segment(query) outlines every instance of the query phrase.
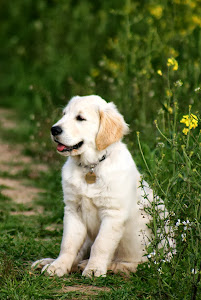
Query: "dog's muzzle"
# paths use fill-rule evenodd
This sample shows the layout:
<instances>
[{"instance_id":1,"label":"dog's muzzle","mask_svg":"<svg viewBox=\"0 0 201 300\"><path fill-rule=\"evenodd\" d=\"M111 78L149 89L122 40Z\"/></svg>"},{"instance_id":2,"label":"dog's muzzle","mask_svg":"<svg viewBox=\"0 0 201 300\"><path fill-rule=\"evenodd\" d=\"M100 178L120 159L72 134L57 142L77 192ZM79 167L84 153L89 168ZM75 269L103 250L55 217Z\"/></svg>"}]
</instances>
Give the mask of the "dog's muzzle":
<instances>
[{"instance_id":1,"label":"dog's muzzle","mask_svg":"<svg viewBox=\"0 0 201 300\"><path fill-rule=\"evenodd\" d=\"M83 141L80 141L80 142L76 144L71 146L65 145L59 142L61 141L57 140L57 136L59 136L63 131L61 127L59 126L53 126L51 129L52 136L54 137L54 140L57 144L58 142L57 151L60 152L71 152L71 151L79 149L83 144Z\"/></svg>"},{"instance_id":2,"label":"dog's muzzle","mask_svg":"<svg viewBox=\"0 0 201 300\"><path fill-rule=\"evenodd\" d=\"M79 149L83 144L83 141L82 141L75 145L71 146L67 146L63 144L62 144L55 140L55 142L59 143L58 144L57 149L57 151L62 152L67 152L65 151L70 152L71 152L71 151Z\"/></svg>"}]
</instances>

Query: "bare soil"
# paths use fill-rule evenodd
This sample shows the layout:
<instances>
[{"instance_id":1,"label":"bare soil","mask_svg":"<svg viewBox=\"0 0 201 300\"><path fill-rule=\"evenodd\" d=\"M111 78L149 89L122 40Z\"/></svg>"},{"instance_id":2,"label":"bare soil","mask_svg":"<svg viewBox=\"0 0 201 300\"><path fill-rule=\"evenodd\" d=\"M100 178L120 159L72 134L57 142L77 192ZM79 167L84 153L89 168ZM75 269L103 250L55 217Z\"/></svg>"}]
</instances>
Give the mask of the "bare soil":
<instances>
[{"instance_id":1,"label":"bare soil","mask_svg":"<svg viewBox=\"0 0 201 300\"><path fill-rule=\"evenodd\" d=\"M90 296L92 297L98 294L101 291L106 292L110 292L110 288L106 287L100 287L89 285L75 285L73 286L65 286L62 290L63 293L71 292L75 292L76 291L82 293L82 299L85 299L85 295L86 295L86 299L90 299L87 297ZM92 299L94 298L90 298Z\"/></svg>"},{"instance_id":2,"label":"bare soil","mask_svg":"<svg viewBox=\"0 0 201 300\"><path fill-rule=\"evenodd\" d=\"M14 140L11 146L11 144L1 137L1 132L4 130L10 130L15 129L17 125L15 119L15 115L13 111L6 109L0 109L0 183L1 193L6 196L10 198L15 202L30 205L38 195L40 193L44 192L44 190L33 187L33 184L29 178L25 179L19 178L18 177L19 172L27 168L31 170L30 178L34 178L38 172L43 171L47 171L48 167L44 164L36 164L33 158L22 154L23 150L23 145L16 144ZM18 213L29 215L41 212L42 208L38 206L34 211L30 211L20 212ZM16 214L19 212L13 212Z\"/></svg>"}]
</instances>

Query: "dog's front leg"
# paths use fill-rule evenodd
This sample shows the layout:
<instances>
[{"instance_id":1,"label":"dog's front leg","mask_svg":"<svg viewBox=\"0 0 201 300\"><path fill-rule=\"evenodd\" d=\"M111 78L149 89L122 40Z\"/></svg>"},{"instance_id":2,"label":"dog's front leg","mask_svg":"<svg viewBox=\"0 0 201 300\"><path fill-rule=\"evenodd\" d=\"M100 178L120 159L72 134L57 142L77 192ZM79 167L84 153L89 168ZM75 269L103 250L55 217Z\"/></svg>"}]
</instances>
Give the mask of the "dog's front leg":
<instances>
[{"instance_id":1,"label":"dog's front leg","mask_svg":"<svg viewBox=\"0 0 201 300\"><path fill-rule=\"evenodd\" d=\"M90 257L87 265L82 274L84 276L90 277L93 275L97 277L102 275L105 276L107 272L107 268L112 259L114 253L118 245L123 234L125 218L122 215L122 213L116 210L112 210L104 212L104 216L102 220L99 232L91 249Z\"/></svg>"},{"instance_id":2,"label":"dog's front leg","mask_svg":"<svg viewBox=\"0 0 201 300\"><path fill-rule=\"evenodd\" d=\"M86 237L86 228L83 223L81 219L79 213L78 215L76 204L70 201L68 201L66 206L64 210L64 223L63 236L62 240L60 253L58 257L54 262L50 264L45 266L41 271L47 271L51 276L55 275L62 276L65 274L70 272L73 263L76 257L78 252L82 245Z\"/></svg>"}]
</instances>

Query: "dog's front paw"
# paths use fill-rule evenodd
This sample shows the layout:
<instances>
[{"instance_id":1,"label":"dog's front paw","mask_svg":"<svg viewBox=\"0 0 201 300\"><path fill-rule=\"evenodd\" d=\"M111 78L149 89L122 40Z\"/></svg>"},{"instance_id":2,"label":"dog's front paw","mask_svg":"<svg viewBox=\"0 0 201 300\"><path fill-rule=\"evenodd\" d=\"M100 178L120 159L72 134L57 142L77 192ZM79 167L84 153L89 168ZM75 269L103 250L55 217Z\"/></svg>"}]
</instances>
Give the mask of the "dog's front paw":
<instances>
[{"instance_id":1,"label":"dog's front paw","mask_svg":"<svg viewBox=\"0 0 201 300\"><path fill-rule=\"evenodd\" d=\"M48 265L54 262L55 259L49 258L43 258L45 259L41 259L34 262L31 266L32 269L40 269L47 265Z\"/></svg>"},{"instance_id":2,"label":"dog's front paw","mask_svg":"<svg viewBox=\"0 0 201 300\"><path fill-rule=\"evenodd\" d=\"M53 263L45 265L42 270L41 272L43 273L44 272L49 273L47 274L51 276L58 275L56 276L60 277L68 273L68 271L67 267L65 263L59 259L56 259Z\"/></svg>"},{"instance_id":3,"label":"dog's front paw","mask_svg":"<svg viewBox=\"0 0 201 300\"><path fill-rule=\"evenodd\" d=\"M83 272L82 275L83 276L88 277L90 278L94 276L97 277L101 276L104 277L106 276L107 270L101 268L93 267L86 267Z\"/></svg>"}]
</instances>

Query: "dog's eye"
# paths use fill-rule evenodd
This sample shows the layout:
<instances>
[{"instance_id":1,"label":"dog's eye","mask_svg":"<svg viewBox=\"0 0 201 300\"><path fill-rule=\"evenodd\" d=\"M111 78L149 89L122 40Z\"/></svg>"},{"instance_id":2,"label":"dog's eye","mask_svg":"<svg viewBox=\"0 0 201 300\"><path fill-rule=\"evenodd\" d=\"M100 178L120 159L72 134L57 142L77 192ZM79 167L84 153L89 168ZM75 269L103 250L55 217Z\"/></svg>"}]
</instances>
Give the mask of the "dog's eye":
<instances>
[{"instance_id":1,"label":"dog's eye","mask_svg":"<svg viewBox=\"0 0 201 300\"><path fill-rule=\"evenodd\" d=\"M80 115L79 114L76 118L77 121L86 121L86 119L85 119Z\"/></svg>"}]
</instances>

